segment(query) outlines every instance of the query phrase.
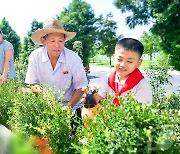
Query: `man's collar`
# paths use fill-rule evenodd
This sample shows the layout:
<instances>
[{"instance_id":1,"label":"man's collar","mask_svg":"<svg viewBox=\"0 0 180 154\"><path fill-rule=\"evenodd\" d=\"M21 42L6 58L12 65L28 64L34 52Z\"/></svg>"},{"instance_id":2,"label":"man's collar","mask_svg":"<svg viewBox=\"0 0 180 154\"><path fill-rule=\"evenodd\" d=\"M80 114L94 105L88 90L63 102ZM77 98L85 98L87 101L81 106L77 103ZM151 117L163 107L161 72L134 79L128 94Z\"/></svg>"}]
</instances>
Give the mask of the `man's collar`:
<instances>
[{"instance_id":1,"label":"man's collar","mask_svg":"<svg viewBox=\"0 0 180 154\"><path fill-rule=\"evenodd\" d=\"M45 47L43 47L43 49L42 54L43 52L42 57L42 62L47 62L49 60L47 52L47 48Z\"/></svg>"},{"instance_id":2,"label":"man's collar","mask_svg":"<svg viewBox=\"0 0 180 154\"><path fill-rule=\"evenodd\" d=\"M64 63L65 63L65 52L64 47L59 57L58 62L61 63L59 62Z\"/></svg>"},{"instance_id":3,"label":"man's collar","mask_svg":"<svg viewBox=\"0 0 180 154\"><path fill-rule=\"evenodd\" d=\"M43 47L42 61L42 62L46 62L50 60L49 59L47 49L46 47ZM60 62L65 63L65 52L63 47L63 50L60 55L58 59L58 62L60 63L62 63Z\"/></svg>"}]
</instances>

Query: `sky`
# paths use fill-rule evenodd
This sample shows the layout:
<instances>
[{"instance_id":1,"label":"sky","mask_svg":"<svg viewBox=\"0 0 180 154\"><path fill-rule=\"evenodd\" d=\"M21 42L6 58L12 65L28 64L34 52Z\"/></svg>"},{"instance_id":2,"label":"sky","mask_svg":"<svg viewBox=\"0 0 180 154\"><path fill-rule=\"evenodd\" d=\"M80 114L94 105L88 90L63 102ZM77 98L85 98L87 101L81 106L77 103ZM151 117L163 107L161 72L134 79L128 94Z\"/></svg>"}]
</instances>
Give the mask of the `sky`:
<instances>
[{"instance_id":1,"label":"sky","mask_svg":"<svg viewBox=\"0 0 180 154\"><path fill-rule=\"evenodd\" d=\"M73 2L71 1L73 0L3 0L0 4L1 5L0 10L0 23L2 20L4 16L10 25L16 32L20 37L22 42L24 37L31 28L31 24L33 20L34 19L35 19L39 22L41 22L45 23L46 21L56 17L56 15L59 15L61 11L68 7L69 3ZM117 22L118 29L117 30L117 36L122 35L125 37L130 37L134 38L139 39L143 32L144 31L148 31L151 26L152 25L144 26L137 26L135 29L131 30L125 23L125 19L128 14L129 13L123 14L121 13L119 9L116 8L113 4L113 0L83 0L85 1L89 4L90 4L94 11L96 17L97 17L101 14L105 17L110 11L114 15L113 19Z\"/></svg>"}]
</instances>

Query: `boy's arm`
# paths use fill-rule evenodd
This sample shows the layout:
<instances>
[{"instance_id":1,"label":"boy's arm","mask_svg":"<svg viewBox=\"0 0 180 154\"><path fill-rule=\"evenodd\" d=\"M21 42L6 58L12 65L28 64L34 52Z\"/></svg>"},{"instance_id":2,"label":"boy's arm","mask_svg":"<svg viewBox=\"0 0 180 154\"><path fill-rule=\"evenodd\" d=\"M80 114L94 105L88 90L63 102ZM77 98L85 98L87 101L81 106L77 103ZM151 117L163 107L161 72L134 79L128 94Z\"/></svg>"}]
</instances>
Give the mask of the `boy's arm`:
<instances>
[{"instance_id":1,"label":"boy's arm","mask_svg":"<svg viewBox=\"0 0 180 154\"><path fill-rule=\"evenodd\" d=\"M108 78L108 76L111 74L107 74L102 80L100 85L101 85L98 92L95 96L96 102L102 100L107 97L107 96L109 93Z\"/></svg>"},{"instance_id":2,"label":"boy's arm","mask_svg":"<svg viewBox=\"0 0 180 154\"><path fill-rule=\"evenodd\" d=\"M145 80L141 80L138 84L136 93L135 94L136 99L137 101L142 103L144 104L151 105L152 103L152 92L151 87L147 81Z\"/></svg>"}]
</instances>

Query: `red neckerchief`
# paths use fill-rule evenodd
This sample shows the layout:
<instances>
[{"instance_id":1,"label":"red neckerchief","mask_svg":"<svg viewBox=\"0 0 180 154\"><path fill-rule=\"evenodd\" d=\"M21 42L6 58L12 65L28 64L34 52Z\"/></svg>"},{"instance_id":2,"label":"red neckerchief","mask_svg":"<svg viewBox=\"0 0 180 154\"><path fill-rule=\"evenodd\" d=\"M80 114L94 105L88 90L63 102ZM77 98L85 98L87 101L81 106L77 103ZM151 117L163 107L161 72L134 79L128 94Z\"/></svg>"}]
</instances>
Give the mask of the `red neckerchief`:
<instances>
[{"instance_id":1,"label":"red neckerchief","mask_svg":"<svg viewBox=\"0 0 180 154\"><path fill-rule=\"evenodd\" d=\"M120 106L120 103L117 97L116 98L117 94L119 97L122 93L131 89L136 85L140 82L139 81L143 79L144 77L138 68L136 68L129 76L121 88L119 92L118 89L118 83L115 82L116 72L117 71L112 72L108 78L108 84L112 89L114 91L116 95L114 99L113 98L113 102L116 106Z\"/></svg>"}]
</instances>

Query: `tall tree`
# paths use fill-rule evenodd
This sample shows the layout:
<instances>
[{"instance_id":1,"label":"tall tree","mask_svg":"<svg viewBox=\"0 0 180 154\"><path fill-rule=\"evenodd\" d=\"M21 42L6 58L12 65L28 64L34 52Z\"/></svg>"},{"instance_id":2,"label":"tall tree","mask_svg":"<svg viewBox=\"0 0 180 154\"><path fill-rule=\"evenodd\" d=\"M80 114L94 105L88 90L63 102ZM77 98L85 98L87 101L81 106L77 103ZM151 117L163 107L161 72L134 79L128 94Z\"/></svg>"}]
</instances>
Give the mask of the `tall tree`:
<instances>
[{"instance_id":1,"label":"tall tree","mask_svg":"<svg viewBox=\"0 0 180 154\"><path fill-rule=\"evenodd\" d=\"M4 37L6 40L12 43L14 50L14 57L15 59L19 57L19 53L21 49L21 47L20 38L17 34L11 27L9 24L9 22L4 18L3 18L0 25L0 29L3 31Z\"/></svg>"},{"instance_id":2,"label":"tall tree","mask_svg":"<svg viewBox=\"0 0 180 154\"><path fill-rule=\"evenodd\" d=\"M26 63L28 62L28 57L33 50L39 46L37 45L36 45L32 42L31 37L32 33L38 29L41 29L43 27L43 23L42 22L38 22L35 18L32 22L31 30L27 32L27 36L24 37L23 46L22 51L20 55L22 61Z\"/></svg>"},{"instance_id":3,"label":"tall tree","mask_svg":"<svg viewBox=\"0 0 180 154\"><path fill-rule=\"evenodd\" d=\"M58 17L58 18L62 23L67 31L73 31L78 33L74 39L67 42L66 43L66 47L70 48L71 50L73 47L73 42L76 41L81 41L82 43L83 52L81 53L83 54L82 58L84 66L86 66L89 62L89 57L93 48L96 39L96 35L95 31L96 29L94 25L96 21L96 19L94 13L94 12L89 4L81 0L73 0L72 3L70 3L68 7L64 9Z\"/></svg>"},{"instance_id":4,"label":"tall tree","mask_svg":"<svg viewBox=\"0 0 180 154\"><path fill-rule=\"evenodd\" d=\"M130 0L115 0L114 3L117 8L121 10L122 14L123 13L129 10L132 14L126 18L127 25L131 28L133 28L137 25L145 25L151 23L149 22L153 22L153 25L151 29L151 32L155 34L160 36L161 40L160 44L163 49L166 53L170 55L171 59L171 64L175 69L180 70L180 62L179 64L180 58L180 27L180 17L179 19L180 14L179 9L180 11L180 1L176 0L138 0L134 1Z\"/></svg>"},{"instance_id":5,"label":"tall tree","mask_svg":"<svg viewBox=\"0 0 180 154\"><path fill-rule=\"evenodd\" d=\"M144 32L142 36L141 37L141 42L143 43L144 47L144 53L148 54L150 58L151 61L152 59L152 57L153 53L158 52L156 51L160 50L159 44L160 40L160 37L151 33Z\"/></svg>"},{"instance_id":6,"label":"tall tree","mask_svg":"<svg viewBox=\"0 0 180 154\"><path fill-rule=\"evenodd\" d=\"M110 66L111 64L111 58L114 52L115 45L117 41L116 31L117 27L117 23L113 20L111 18L113 17L112 13L109 13L104 19L102 15L101 14L98 20L96 25L97 27L97 32L98 36L96 44L98 48L101 52L100 54L104 54L105 55L109 58L110 62Z\"/></svg>"}]
</instances>

